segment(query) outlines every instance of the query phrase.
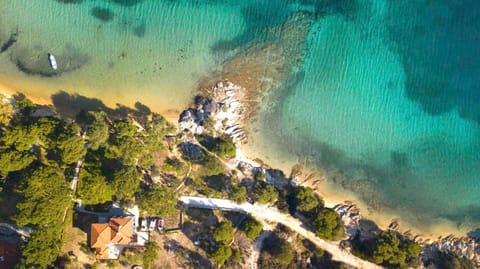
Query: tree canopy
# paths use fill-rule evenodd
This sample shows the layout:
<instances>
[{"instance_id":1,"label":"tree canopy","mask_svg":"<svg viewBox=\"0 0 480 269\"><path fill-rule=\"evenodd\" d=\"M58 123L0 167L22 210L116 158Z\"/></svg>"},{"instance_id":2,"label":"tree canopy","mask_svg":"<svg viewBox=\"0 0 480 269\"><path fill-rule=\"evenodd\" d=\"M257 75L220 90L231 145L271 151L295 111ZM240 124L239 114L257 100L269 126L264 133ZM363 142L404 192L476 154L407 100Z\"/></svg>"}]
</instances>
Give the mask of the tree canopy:
<instances>
[{"instance_id":1,"label":"tree canopy","mask_svg":"<svg viewBox=\"0 0 480 269\"><path fill-rule=\"evenodd\" d=\"M245 233L247 237L253 240L255 240L261 233L263 229L263 225L255 219L251 217L249 217L244 221L240 227L241 230Z\"/></svg>"},{"instance_id":2,"label":"tree canopy","mask_svg":"<svg viewBox=\"0 0 480 269\"><path fill-rule=\"evenodd\" d=\"M312 189L308 187L303 187L301 186L295 189L294 201L295 199L296 210L303 212L307 212L319 206L323 206L323 202L318 195L316 195Z\"/></svg>"},{"instance_id":3,"label":"tree canopy","mask_svg":"<svg viewBox=\"0 0 480 269\"><path fill-rule=\"evenodd\" d=\"M119 200L131 200L134 194L139 191L140 187L140 183L141 175L135 167L124 167L123 169L115 173L114 176L113 186L116 191L115 194Z\"/></svg>"},{"instance_id":4,"label":"tree canopy","mask_svg":"<svg viewBox=\"0 0 480 269\"><path fill-rule=\"evenodd\" d=\"M233 186L229 194L229 199L233 200L235 202L240 204L245 202L246 200L247 194L247 190L245 186Z\"/></svg>"},{"instance_id":5,"label":"tree canopy","mask_svg":"<svg viewBox=\"0 0 480 269\"><path fill-rule=\"evenodd\" d=\"M406 263L414 259L420 255L421 251L421 247L415 242L407 239L401 240L396 233L388 231L382 231L376 239L366 242L366 253L364 253L365 258L377 264L388 265L398 267L406 266Z\"/></svg>"},{"instance_id":6,"label":"tree canopy","mask_svg":"<svg viewBox=\"0 0 480 269\"><path fill-rule=\"evenodd\" d=\"M115 192L110 183L108 183L105 177L101 175L101 172L97 170L91 172L84 170L80 173L80 178L78 187L77 191L77 195L82 199L85 204L97 204L104 203L111 200Z\"/></svg>"},{"instance_id":7,"label":"tree canopy","mask_svg":"<svg viewBox=\"0 0 480 269\"><path fill-rule=\"evenodd\" d=\"M176 199L175 195L172 191L165 187L159 186L154 186L154 187L142 192L138 193L138 203L141 209L146 211L150 214L156 216L165 216L170 214L174 212L176 203Z\"/></svg>"},{"instance_id":8,"label":"tree canopy","mask_svg":"<svg viewBox=\"0 0 480 269\"><path fill-rule=\"evenodd\" d=\"M63 214L66 207L70 204L70 200L68 197L68 186L65 178L61 170L57 168L49 166L41 166L32 173L26 180L27 185L24 189L20 190L20 193L25 200L16 205L20 213L15 217L16 223L22 226L29 225L48 226L52 224L52 221L63 219Z\"/></svg>"},{"instance_id":9,"label":"tree canopy","mask_svg":"<svg viewBox=\"0 0 480 269\"><path fill-rule=\"evenodd\" d=\"M224 221L219 223L215 229L213 231L213 235L214 239L218 242L224 241L228 241L232 239L234 235L234 230L232 222L228 220L224 220Z\"/></svg>"},{"instance_id":10,"label":"tree canopy","mask_svg":"<svg viewBox=\"0 0 480 269\"><path fill-rule=\"evenodd\" d=\"M157 258L157 254L160 249L160 247L155 241L151 240L146 246L144 251L142 255L143 264L145 268L145 269L149 269L153 263Z\"/></svg>"},{"instance_id":11,"label":"tree canopy","mask_svg":"<svg viewBox=\"0 0 480 269\"><path fill-rule=\"evenodd\" d=\"M215 250L211 253L210 254L211 259L219 265L223 265L228 258L232 255L232 251L231 247L230 247L224 243L219 243L221 244L218 244Z\"/></svg>"},{"instance_id":12,"label":"tree canopy","mask_svg":"<svg viewBox=\"0 0 480 269\"><path fill-rule=\"evenodd\" d=\"M266 204L274 202L278 199L278 193L274 186L266 183L262 183L261 186L257 192L256 198L256 202L260 203L261 204Z\"/></svg>"},{"instance_id":13,"label":"tree canopy","mask_svg":"<svg viewBox=\"0 0 480 269\"><path fill-rule=\"evenodd\" d=\"M89 142L89 149L96 150L107 142L109 137L109 127L105 119L106 115L105 112L93 112L89 112L89 116L92 117L92 121L88 128L87 133L88 138Z\"/></svg>"},{"instance_id":14,"label":"tree canopy","mask_svg":"<svg viewBox=\"0 0 480 269\"><path fill-rule=\"evenodd\" d=\"M316 230L316 235L323 239L332 240L341 240L344 234L344 229L343 224L338 213L331 209L327 208L322 208L314 220L313 225Z\"/></svg>"},{"instance_id":15,"label":"tree canopy","mask_svg":"<svg viewBox=\"0 0 480 269\"><path fill-rule=\"evenodd\" d=\"M29 225L34 226L34 231L29 240L23 247L22 256L27 267L35 267L44 268L54 262L57 256L62 243L63 225L63 217L65 210L70 204L70 199L68 196L68 187L64 175L58 168L49 166L41 166L34 171L27 179L27 186L19 191L24 200L16 205L19 212L14 218L17 224L21 226L25 226Z\"/></svg>"}]
</instances>

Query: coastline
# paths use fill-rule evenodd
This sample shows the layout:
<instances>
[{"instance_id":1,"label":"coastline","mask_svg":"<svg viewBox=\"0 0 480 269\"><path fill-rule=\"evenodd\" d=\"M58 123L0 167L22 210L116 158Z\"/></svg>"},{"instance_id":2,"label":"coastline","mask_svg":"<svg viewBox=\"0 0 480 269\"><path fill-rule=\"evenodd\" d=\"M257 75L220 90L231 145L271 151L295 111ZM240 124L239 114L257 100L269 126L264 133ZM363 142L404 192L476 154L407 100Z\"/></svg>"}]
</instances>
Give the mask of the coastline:
<instances>
[{"instance_id":1,"label":"coastline","mask_svg":"<svg viewBox=\"0 0 480 269\"><path fill-rule=\"evenodd\" d=\"M7 85L0 80L0 93L10 96L14 95L18 93L25 94L25 96L29 98L32 102L43 105L53 106L53 102L51 98L47 98L36 95L26 93L20 89L16 89ZM172 109L160 110L152 107L152 111L162 114L168 121L173 122L177 122L180 111L184 109L184 107L179 107ZM116 104L121 104L113 100L106 98L101 98L91 97L100 100L106 105L112 107ZM132 105L134 104L126 104L120 103L123 105ZM130 101L135 101L134 99ZM76 93L71 93L74 94Z\"/></svg>"},{"instance_id":2,"label":"coastline","mask_svg":"<svg viewBox=\"0 0 480 269\"><path fill-rule=\"evenodd\" d=\"M258 107L245 106L246 109L254 109L246 114L254 117L244 118L241 123L245 128L248 135L249 142L243 145L239 144L239 151L250 160L261 160L261 162L280 170L284 171L285 175L290 175L292 170L301 167L299 176L297 176L297 181L299 185L311 187L324 199L325 203L328 207L334 207L335 205L348 203L354 204L360 211L364 218L374 221L376 225L383 230L387 230L390 224L394 222L399 225L398 231L411 237L415 237L422 241L435 241L452 235L459 238L466 237L468 232L476 228L468 225L460 224L444 219L436 219L431 221L436 224L416 223L407 219L414 217L411 212L400 212L383 207L379 210L373 209L361 198L357 194L352 191L335 184L331 178L323 171L317 167L308 167L304 165L305 160L301 160L298 156L292 155L287 156L275 148L279 145L274 145L265 137L255 131L260 129L260 122L255 115L261 115L264 108L260 105L262 101L271 97L271 92L258 93L254 98L256 98ZM255 94L249 93L250 99Z\"/></svg>"}]
</instances>

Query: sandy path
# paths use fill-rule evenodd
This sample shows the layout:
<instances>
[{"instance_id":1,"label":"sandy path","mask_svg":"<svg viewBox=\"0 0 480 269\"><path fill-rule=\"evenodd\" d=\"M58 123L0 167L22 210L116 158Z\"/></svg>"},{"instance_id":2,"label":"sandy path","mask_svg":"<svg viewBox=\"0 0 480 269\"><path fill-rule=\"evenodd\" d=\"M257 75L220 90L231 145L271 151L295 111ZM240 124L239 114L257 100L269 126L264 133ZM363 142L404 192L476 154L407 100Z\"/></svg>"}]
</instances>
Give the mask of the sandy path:
<instances>
[{"instance_id":1,"label":"sandy path","mask_svg":"<svg viewBox=\"0 0 480 269\"><path fill-rule=\"evenodd\" d=\"M254 205L247 203L239 205L229 200L187 196L183 196L179 199L188 206L202 208L228 210L248 213L259 220L272 222L281 223L309 240L322 249L332 254L332 259L336 261L344 263L360 269L380 269L382 267L361 259L346 251L339 246L339 242L326 241L316 237L314 233L305 228L299 220L287 214L279 212L277 209L262 205Z\"/></svg>"}]
</instances>

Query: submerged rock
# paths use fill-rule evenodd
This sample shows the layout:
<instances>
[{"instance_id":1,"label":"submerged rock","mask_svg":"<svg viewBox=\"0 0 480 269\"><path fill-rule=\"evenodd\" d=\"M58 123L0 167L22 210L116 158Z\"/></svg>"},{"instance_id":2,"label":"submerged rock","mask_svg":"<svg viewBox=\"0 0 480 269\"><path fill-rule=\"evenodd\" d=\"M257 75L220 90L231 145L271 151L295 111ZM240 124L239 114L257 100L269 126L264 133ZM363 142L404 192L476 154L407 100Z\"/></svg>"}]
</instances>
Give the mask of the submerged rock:
<instances>
[{"instance_id":1,"label":"submerged rock","mask_svg":"<svg viewBox=\"0 0 480 269\"><path fill-rule=\"evenodd\" d=\"M100 20L106 22L112 20L114 16L114 13L110 10L106 8L97 7L93 7L91 11L91 15Z\"/></svg>"},{"instance_id":2,"label":"submerged rock","mask_svg":"<svg viewBox=\"0 0 480 269\"><path fill-rule=\"evenodd\" d=\"M16 43L18 34L18 31L16 31L12 33L7 41L1 45L0 49L0 53L2 53L9 49L12 46Z\"/></svg>"},{"instance_id":3,"label":"submerged rock","mask_svg":"<svg viewBox=\"0 0 480 269\"><path fill-rule=\"evenodd\" d=\"M142 24L134 28L133 31L134 35L138 37L144 37L146 30L146 25L147 24L143 23Z\"/></svg>"}]
</instances>

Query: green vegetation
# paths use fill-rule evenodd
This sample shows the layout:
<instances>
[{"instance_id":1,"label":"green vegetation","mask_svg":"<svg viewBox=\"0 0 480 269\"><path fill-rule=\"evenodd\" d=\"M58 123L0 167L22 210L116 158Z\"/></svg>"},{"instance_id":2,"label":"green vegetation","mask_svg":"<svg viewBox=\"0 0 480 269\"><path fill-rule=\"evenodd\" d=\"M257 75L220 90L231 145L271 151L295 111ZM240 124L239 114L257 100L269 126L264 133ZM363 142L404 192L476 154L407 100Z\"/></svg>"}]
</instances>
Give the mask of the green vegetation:
<instances>
[{"instance_id":1,"label":"green vegetation","mask_svg":"<svg viewBox=\"0 0 480 269\"><path fill-rule=\"evenodd\" d=\"M275 202L278 198L278 193L274 186L266 183L264 182L258 182L256 183L260 186L256 194L256 202L262 204L267 204Z\"/></svg>"},{"instance_id":2,"label":"green vegetation","mask_svg":"<svg viewBox=\"0 0 480 269\"><path fill-rule=\"evenodd\" d=\"M136 168L132 167L126 167L121 170L115 173L114 177L113 186L116 191L115 195L118 199L123 200L131 200L134 194L140 190L140 183L141 175Z\"/></svg>"},{"instance_id":3,"label":"green vegetation","mask_svg":"<svg viewBox=\"0 0 480 269\"><path fill-rule=\"evenodd\" d=\"M70 204L68 196L68 187L64 176L59 168L47 166L41 166L30 174L26 180L26 186L19 191L23 198L25 199L16 206L20 213L14 217L17 224L21 226L33 225L34 231L29 240L23 247L22 252L23 262L26 267L35 267L44 268L53 263L57 257L59 249L63 243L62 238L64 228L63 223L64 212Z\"/></svg>"},{"instance_id":4,"label":"green vegetation","mask_svg":"<svg viewBox=\"0 0 480 269\"><path fill-rule=\"evenodd\" d=\"M197 163L201 165L200 174L200 175L205 177L219 175L217 174L221 174L225 171L224 170L222 163L216 157L212 156L206 156L199 162Z\"/></svg>"},{"instance_id":5,"label":"green vegetation","mask_svg":"<svg viewBox=\"0 0 480 269\"><path fill-rule=\"evenodd\" d=\"M402 268L419 256L421 252L421 247L416 242L406 239L401 240L395 232L386 231L382 231L377 238L363 242L355 242L354 249L356 254L363 258L380 265L391 267Z\"/></svg>"},{"instance_id":6,"label":"green vegetation","mask_svg":"<svg viewBox=\"0 0 480 269\"><path fill-rule=\"evenodd\" d=\"M240 228L246 235L246 236L252 240L255 240L261 233L263 229L263 225L255 219L251 217L249 217L241 224Z\"/></svg>"},{"instance_id":7,"label":"green vegetation","mask_svg":"<svg viewBox=\"0 0 480 269\"><path fill-rule=\"evenodd\" d=\"M316 231L316 235L321 238L329 240L341 240L344 234L344 229L343 224L337 212L331 209L327 208L323 208L316 217L313 222L313 225Z\"/></svg>"},{"instance_id":8,"label":"green vegetation","mask_svg":"<svg viewBox=\"0 0 480 269\"><path fill-rule=\"evenodd\" d=\"M150 240L150 241L146 246L144 252L143 251L142 256L143 264L145 269L149 269L153 263L157 258L157 254L160 249L160 247L154 240Z\"/></svg>"},{"instance_id":9,"label":"green vegetation","mask_svg":"<svg viewBox=\"0 0 480 269\"><path fill-rule=\"evenodd\" d=\"M80 174L80 178L79 183L77 189L77 195L81 198L84 203L89 204L99 204L104 203L111 200L115 193L115 191L111 185L101 173L100 171L93 171L83 170Z\"/></svg>"},{"instance_id":10,"label":"green vegetation","mask_svg":"<svg viewBox=\"0 0 480 269\"><path fill-rule=\"evenodd\" d=\"M303 212L308 212L324 204L320 197L318 197L310 187L304 187L300 186L294 190L294 201L296 208L296 210Z\"/></svg>"},{"instance_id":11,"label":"green vegetation","mask_svg":"<svg viewBox=\"0 0 480 269\"><path fill-rule=\"evenodd\" d=\"M210 258L219 265L223 265L227 259L229 259L232 255L232 251L231 247L222 242L223 243L218 244L214 251L210 253Z\"/></svg>"},{"instance_id":12,"label":"green vegetation","mask_svg":"<svg viewBox=\"0 0 480 269\"><path fill-rule=\"evenodd\" d=\"M86 134L88 135L89 148L93 150L97 150L100 146L105 146L105 144L108 140L109 136L109 126L105 120L106 116L106 113L101 111L97 112L90 111L88 114L92 119L90 123Z\"/></svg>"},{"instance_id":13,"label":"green vegetation","mask_svg":"<svg viewBox=\"0 0 480 269\"><path fill-rule=\"evenodd\" d=\"M165 216L173 213L175 209L176 202L176 198L174 193L170 190L168 188L157 185L144 191L140 193L137 201L141 209L145 210L150 214L154 216Z\"/></svg>"},{"instance_id":14,"label":"green vegetation","mask_svg":"<svg viewBox=\"0 0 480 269\"><path fill-rule=\"evenodd\" d=\"M246 187L242 186L233 186L229 194L229 199L234 201L235 202L240 204L246 202L247 192L247 191Z\"/></svg>"},{"instance_id":15,"label":"green vegetation","mask_svg":"<svg viewBox=\"0 0 480 269\"><path fill-rule=\"evenodd\" d=\"M264 240L264 246L261 252L265 252L269 254L272 261L280 266L287 265L293 260L294 256L294 252L292 247L286 240L281 238L277 234L273 234Z\"/></svg>"},{"instance_id":16,"label":"green vegetation","mask_svg":"<svg viewBox=\"0 0 480 269\"><path fill-rule=\"evenodd\" d=\"M198 141L206 148L217 155L222 158L235 158L236 154L236 148L235 144L230 136L226 136L217 137L201 136L197 136Z\"/></svg>"},{"instance_id":17,"label":"green vegetation","mask_svg":"<svg viewBox=\"0 0 480 269\"><path fill-rule=\"evenodd\" d=\"M213 231L213 235L214 239L218 242L226 241L230 241L233 239L234 235L234 230L232 222L228 220L224 220L224 221L219 223L215 228Z\"/></svg>"},{"instance_id":18,"label":"green vegetation","mask_svg":"<svg viewBox=\"0 0 480 269\"><path fill-rule=\"evenodd\" d=\"M180 160L176 158L168 158L163 162L162 169L163 171L172 172L176 173L178 175L182 175L186 173L187 169L187 165L183 162Z\"/></svg>"}]
</instances>

